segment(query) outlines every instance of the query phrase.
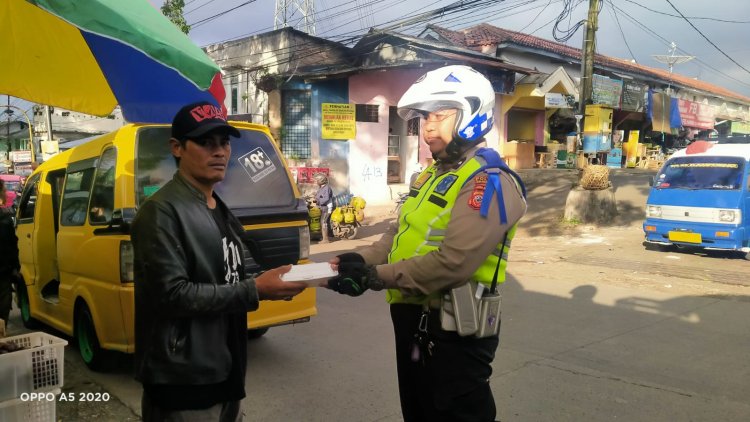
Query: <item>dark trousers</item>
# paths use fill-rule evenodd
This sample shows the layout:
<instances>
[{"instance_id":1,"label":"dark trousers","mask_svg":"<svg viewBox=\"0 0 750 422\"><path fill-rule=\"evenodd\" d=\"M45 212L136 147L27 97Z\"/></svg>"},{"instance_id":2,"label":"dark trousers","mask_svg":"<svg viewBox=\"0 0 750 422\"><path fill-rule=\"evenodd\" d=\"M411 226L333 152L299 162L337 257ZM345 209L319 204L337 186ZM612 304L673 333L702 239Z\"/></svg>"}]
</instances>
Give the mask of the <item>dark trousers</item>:
<instances>
[{"instance_id":1,"label":"dark trousers","mask_svg":"<svg viewBox=\"0 0 750 422\"><path fill-rule=\"evenodd\" d=\"M404 422L430 421L473 422L495 421L496 409L489 382L492 371L491 365L499 342L498 336L479 339L472 336L460 337L457 333L444 331L440 328L439 311L431 311L429 315L428 328L428 339L434 343L431 354L426 352L424 362L412 362L412 348L423 308L418 305L395 304L390 307L395 334L399 392Z\"/></svg>"},{"instance_id":2,"label":"dark trousers","mask_svg":"<svg viewBox=\"0 0 750 422\"><path fill-rule=\"evenodd\" d=\"M11 309L12 301L12 286L15 281L15 277L10 273L0 273L0 318L8 322L9 314Z\"/></svg>"},{"instance_id":3,"label":"dark trousers","mask_svg":"<svg viewBox=\"0 0 750 422\"><path fill-rule=\"evenodd\" d=\"M169 410L158 407L144 391L142 398L141 406L142 420L146 422L242 422L243 416L240 405L240 401L235 401L220 403L206 409L190 410Z\"/></svg>"}]
</instances>

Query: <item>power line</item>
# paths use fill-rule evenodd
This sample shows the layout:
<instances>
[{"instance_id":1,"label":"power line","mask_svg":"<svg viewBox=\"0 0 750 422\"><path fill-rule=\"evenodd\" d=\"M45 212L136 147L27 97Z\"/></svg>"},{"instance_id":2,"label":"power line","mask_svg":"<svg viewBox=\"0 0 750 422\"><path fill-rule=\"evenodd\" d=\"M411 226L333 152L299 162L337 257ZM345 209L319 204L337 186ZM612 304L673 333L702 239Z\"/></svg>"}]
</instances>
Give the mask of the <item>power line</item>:
<instances>
[{"instance_id":1,"label":"power line","mask_svg":"<svg viewBox=\"0 0 750 422\"><path fill-rule=\"evenodd\" d=\"M617 9L622 14L635 25L640 27L650 35L662 41L665 45L669 45L670 41L663 37L641 22L613 3L613 7ZM708 63L696 57L695 61L714 71L718 74L728 79L745 86L750 87L750 84L729 75L714 67ZM683 53L689 55L693 55L683 49L679 48L678 50Z\"/></svg>"},{"instance_id":2,"label":"power line","mask_svg":"<svg viewBox=\"0 0 750 422\"><path fill-rule=\"evenodd\" d=\"M689 19L700 20L705 20L721 22L728 23L734 23L743 24L750 23L750 21L742 21L722 19L718 18L702 17L690 16ZM673 17L680 18L680 16L656 10L643 5L632 0L624 0L630 3L634 4L640 7L655 13L659 14Z\"/></svg>"},{"instance_id":3,"label":"power line","mask_svg":"<svg viewBox=\"0 0 750 422\"><path fill-rule=\"evenodd\" d=\"M735 64L748 73L750 73L750 70L749 70L743 66L730 56L721 49L705 35L681 12L674 6L670 0L665 0L684 20L708 42L724 55L726 57Z\"/></svg>"},{"instance_id":4,"label":"power line","mask_svg":"<svg viewBox=\"0 0 750 422\"><path fill-rule=\"evenodd\" d=\"M637 61L628 43L621 25L615 9L611 8L612 9L607 9L614 18L619 29L619 31L630 55L634 62L638 62ZM609 0L610 3L612 3L612 0Z\"/></svg>"},{"instance_id":5,"label":"power line","mask_svg":"<svg viewBox=\"0 0 750 422\"><path fill-rule=\"evenodd\" d=\"M208 0L208 1L188 11L183 14L183 17L200 9L210 4L216 0Z\"/></svg>"},{"instance_id":6,"label":"power line","mask_svg":"<svg viewBox=\"0 0 750 422\"><path fill-rule=\"evenodd\" d=\"M249 0L239 5L216 14L200 20L189 24L193 28L200 26L210 21L226 14L241 7L245 6L256 1L257 0Z\"/></svg>"},{"instance_id":7,"label":"power line","mask_svg":"<svg viewBox=\"0 0 750 422\"><path fill-rule=\"evenodd\" d=\"M542 8L537 15L522 28L517 32L522 32L527 28L534 22L535 22L538 17L549 7L553 0L549 0L547 4Z\"/></svg>"}]
</instances>

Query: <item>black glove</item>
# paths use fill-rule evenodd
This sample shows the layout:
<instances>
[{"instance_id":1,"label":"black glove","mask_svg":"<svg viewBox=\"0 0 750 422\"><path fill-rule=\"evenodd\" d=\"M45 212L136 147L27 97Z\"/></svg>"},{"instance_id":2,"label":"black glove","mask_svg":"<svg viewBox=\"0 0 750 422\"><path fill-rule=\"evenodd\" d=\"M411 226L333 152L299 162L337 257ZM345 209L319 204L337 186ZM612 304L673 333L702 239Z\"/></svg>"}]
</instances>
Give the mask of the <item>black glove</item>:
<instances>
[{"instance_id":1,"label":"black glove","mask_svg":"<svg viewBox=\"0 0 750 422\"><path fill-rule=\"evenodd\" d=\"M366 265L363 257L356 253L346 253L338 256L339 262L338 269L339 275L328 280L328 288L339 293L355 297L364 293L369 287L369 280L373 275L377 279L377 274L373 266Z\"/></svg>"}]
</instances>

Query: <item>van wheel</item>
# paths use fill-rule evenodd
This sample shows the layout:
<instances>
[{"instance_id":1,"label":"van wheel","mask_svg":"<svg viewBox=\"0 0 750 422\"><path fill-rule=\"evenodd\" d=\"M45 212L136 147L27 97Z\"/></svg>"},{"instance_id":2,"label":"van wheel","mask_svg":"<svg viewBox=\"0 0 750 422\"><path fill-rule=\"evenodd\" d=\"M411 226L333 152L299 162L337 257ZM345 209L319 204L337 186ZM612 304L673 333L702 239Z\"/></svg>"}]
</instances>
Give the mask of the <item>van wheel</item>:
<instances>
[{"instance_id":1,"label":"van wheel","mask_svg":"<svg viewBox=\"0 0 750 422\"><path fill-rule=\"evenodd\" d=\"M100 347L93 320L90 310L85 303L80 306L76 315L75 324L75 335L78 345L80 354L85 364L93 371L102 372L109 370L114 366L116 359L114 352L105 350Z\"/></svg>"},{"instance_id":2,"label":"van wheel","mask_svg":"<svg viewBox=\"0 0 750 422\"><path fill-rule=\"evenodd\" d=\"M31 329L35 329L39 327L39 322L35 319L31 317L30 307L28 294L27 289L24 282L20 281L16 283L16 293L17 305L20 311L21 315L22 322L25 327Z\"/></svg>"},{"instance_id":3,"label":"van wheel","mask_svg":"<svg viewBox=\"0 0 750 422\"><path fill-rule=\"evenodd\" d=\"M261 337L268 332L269 328L267 327L265 328L253 329L247 330L247 336L248 340L252 340L257 339Z\"/></svg>"}]
</instances>

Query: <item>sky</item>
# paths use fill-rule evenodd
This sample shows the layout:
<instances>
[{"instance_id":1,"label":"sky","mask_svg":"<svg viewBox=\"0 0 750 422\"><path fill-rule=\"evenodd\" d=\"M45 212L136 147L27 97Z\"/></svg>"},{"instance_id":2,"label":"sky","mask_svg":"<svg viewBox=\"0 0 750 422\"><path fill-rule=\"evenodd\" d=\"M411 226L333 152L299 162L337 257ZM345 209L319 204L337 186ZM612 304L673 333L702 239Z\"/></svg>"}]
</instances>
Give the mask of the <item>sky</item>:
<instances>
[{"instance_id":1,"label":"sky","mask_svg":"<svg viewBox=\"0 0 750 422\"><path fill-rule=\"evenodd\" d=\"M635 59L639 64L666 69L666 65L656 62L651 55L667 55L671 41L677 44L677 55L696 56L692 61L674 66L674 72L709 82L750 97L750 45L747 41L750 30L750 0L603 0L603 7L599 15L599 28L596 34L598 53L626 59ZM503 28L528 33L552 40L554 22L569 2L574 12L561 21L559 29L566 30L585 18L588 8L588 0L499 0L484 2L485 8L476 6L470 10L431 19L430 23L454 30L466 28L484 22ZM316 35L336 41L353 40L371 27L383 27L396 21L452 4L457 0L313 0L316 13ZM274 25L275 0L185 0L184 16L193 27L189 36L199 46L235 39L272 30ZM584 30L581 26L566 44L580 49ZM417 35L426 23L398 30L406 34ZM11 104L27 109L31 105L24 101L11 97ZM147 0L159 8L164 0ZM297 13L287 20L293 23L301 16ZM681 12L695 27L679 16ZM303 0L285 0L290 4ZM5 98L0 97L0 103L5 104Z\"/></svg>"},{"instance_id":2,"label":"sky","mask_svg":"<svg viewBox=\"0 0 750 422\"><path fill-rule=\"evenodd\" d=\"M750 97L750 45L747 41L750 30L750 0L603 0L603 7L599 15L599 28L597 32L597 53L634 60L641 64L667 69L666 65L657 62L651 55L667 55L671 41L677 44L677 55L696 56L692 61L674 66L674 72L716 84ZM476 7L471 10L433 19L431 23L454 30L466 28L483 22L553 40L554 19L563 11L566 2L574 6L572 14L561 21L560 29L566 30L585 18L588 8L588 0L505 0L492 2L487 8ZM371 27L381 27L388 23L451 4L457 0L314 0L316 15L316 35L337 41L366 32ZM185 18L193 27L189 35L194 42L201 46L273 30L275 0L185 0ZM580 49L584 30L581 26L566 44ZM401 32L414 35L425 27L423 23ZM164 0L148 0L159 7ZM679 16L680 11L695 27ZM298 21L299 12L289 22ZM204 20L226 11L226 13L208 20ZM724 21L743 21L738 23Z\"/></svg>"}]
</instances>

